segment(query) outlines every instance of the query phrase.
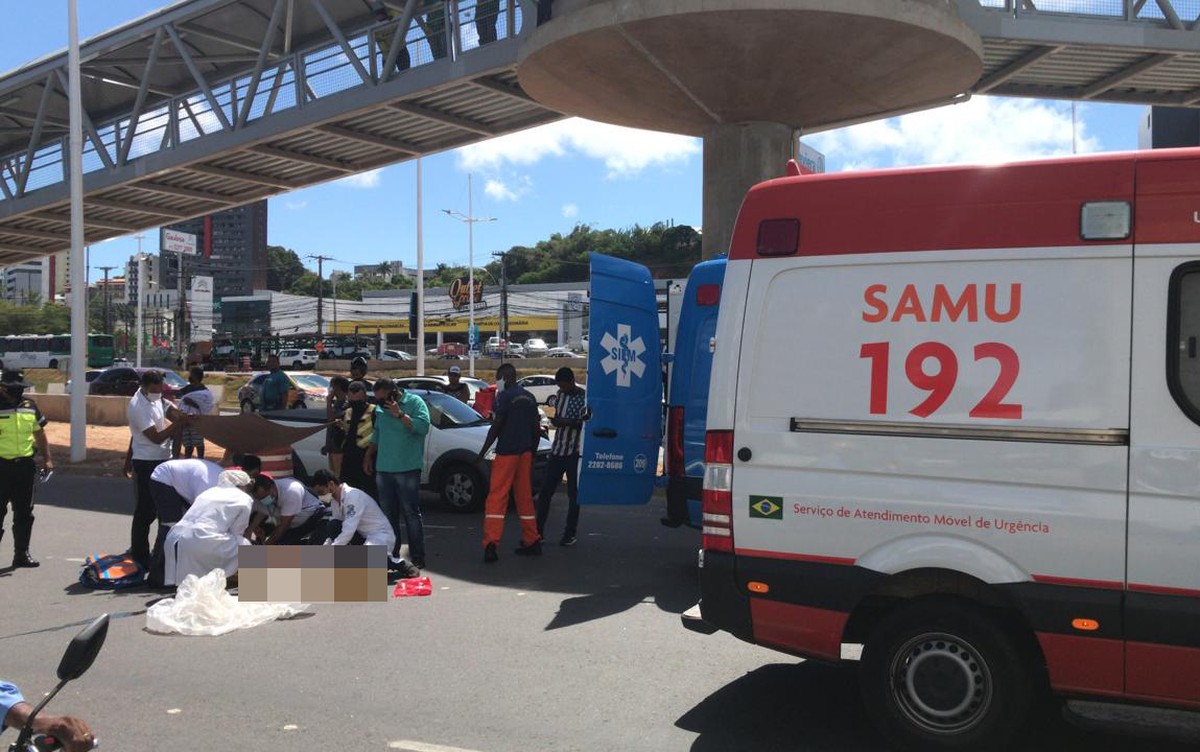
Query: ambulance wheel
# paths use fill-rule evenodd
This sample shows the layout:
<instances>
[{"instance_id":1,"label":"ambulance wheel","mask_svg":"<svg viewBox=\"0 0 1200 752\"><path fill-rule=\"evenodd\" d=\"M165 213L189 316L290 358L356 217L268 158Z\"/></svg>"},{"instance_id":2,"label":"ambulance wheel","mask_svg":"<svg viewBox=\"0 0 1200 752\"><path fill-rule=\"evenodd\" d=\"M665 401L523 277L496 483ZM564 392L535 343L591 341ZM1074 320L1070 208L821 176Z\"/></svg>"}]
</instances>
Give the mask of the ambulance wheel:
<instances>
[{"instance_id":1,"label":"ambulance wheel","mask_svg":"<svg viewBox=\"0 0 1200 752\"><path fill-rule=\"evenodd\" d=\"M1013 735L1025 727L1036 688L1035 673L1029 657L997 621L962 603L941 599L930 599L905 606L886 617L868 638L862 656L860 686L868 715L887 738L910 750L987 750L1008 748Z\"/></svg>"},{"instance_id":2,"label":"ambulance wheel","mask_svg":"<svg viewBox=\"0 0 1200 752\"><path fill-rule=\"evenodd\" d=\"M441 476L440 493L443 501L455 512L474 512L482 508L487 492L482 476L476 468L464 463L459 463L447 468Z\"/></svg>"}]
</instances>

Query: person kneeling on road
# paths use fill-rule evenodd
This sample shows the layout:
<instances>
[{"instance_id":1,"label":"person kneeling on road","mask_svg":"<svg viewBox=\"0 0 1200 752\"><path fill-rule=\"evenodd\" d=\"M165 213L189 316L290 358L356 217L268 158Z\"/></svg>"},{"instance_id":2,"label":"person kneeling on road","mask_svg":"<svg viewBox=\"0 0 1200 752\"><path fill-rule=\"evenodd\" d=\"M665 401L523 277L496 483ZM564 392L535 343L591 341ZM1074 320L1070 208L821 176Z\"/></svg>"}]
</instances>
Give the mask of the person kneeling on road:
<instances>
[{"instance_id":1,"label":"person kneeling on road","mask_svg":"<svg viewBox=\"0 0 1200 752\"><path fill-rule=\"evenodd\" d=\"M254 480L243 470L226 470L220 474L217 486L199 495L182 519L173 526L166 539L165 556L164 583L169 586L177 586L189 573L201 578L214 569L222 569L228 578L234 578L238 568L238 546L250 543L244 537L249 523L254 499L263 499L275 493L274 483L270 478L260 477Z\"/></svg>"},{"instance_id":2,"label":"person kneeling on road","mask_svg":"<svg viewBox=\"0 0 1200 752\"><path fill-rule=\"evenodd\" d=\"M161 463L150 474L150 491L158 521L157 535L152 551L147 583L150 587L161 587L163 582L164 548L166 539L171 527L181 519L200 494L217 485L218 479L225 468L214 462L202 459L176 459Z\"/></svg>"},{"instance_id":3,"label":"person kneeling on road","mask_svg":"<svg viewBox=\"0 0 1200 752\"><path fill-rule=\"evenodd\" d=\"M325 539L314 540L315 534L323 529L327 519L327 513L322 503L295 477L274 477L263 472L258 477L273 479L276 488L275 501L277 503L274 528L264 542L267 545L288 545L319 544ZM250 526L255 531L266 515L257 510Z\"/></svg>"},{"instance_id":4,"label":"person kneeling on road","mask_svg":"<svg viewBox=\"0 0 1200 752\"><path fill-rule=\"evenodd\" d=\"M325 540L326 545L348 545L358 533L364 540L366 545L382 545L390 552L397 541L391 524L374 499L365 493L339 481L327 471L319 470L311 477L311 487L314 494L329 498L333 512L333 517L341 521L341 528L335 538ZM418 577L420 573L413 565L403 559L389 560L389 569L398 572L402 578Z\"/></svg>"}]
</instances>

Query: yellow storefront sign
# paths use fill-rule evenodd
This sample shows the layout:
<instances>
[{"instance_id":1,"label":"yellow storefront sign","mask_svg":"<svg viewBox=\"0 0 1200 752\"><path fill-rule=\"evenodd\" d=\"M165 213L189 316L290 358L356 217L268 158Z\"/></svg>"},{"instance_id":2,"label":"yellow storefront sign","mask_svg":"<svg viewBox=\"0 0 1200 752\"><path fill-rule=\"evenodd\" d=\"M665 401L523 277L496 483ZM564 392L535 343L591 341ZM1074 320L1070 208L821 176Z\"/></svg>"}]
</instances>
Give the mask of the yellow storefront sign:
<instances>
[{"instance_id":1,"label":"yellow storefront sign","mask_svg":"<svg viewBox=\"0 0 1200 752\"><path fill-rule=\"evenodd\" d=\"M408 319L387 319L385 320L338 320L336 327L331 327L330 332L338 334L354 334L357 328L358 333L363 335L372 334L376 331L389 334L408 334ZM516 316L510 315L508 321L509 330L514 332L555 331L558 326L558 319L553 316ZM453 317L427 317L425 321L425 329L427 333L459 333L466 334L469 320L467 316L455 316ZM482 336L489 331L495 331L499 326L499 318L495 316L477 317L476 322Z\"/></svg>"}]
</instances>

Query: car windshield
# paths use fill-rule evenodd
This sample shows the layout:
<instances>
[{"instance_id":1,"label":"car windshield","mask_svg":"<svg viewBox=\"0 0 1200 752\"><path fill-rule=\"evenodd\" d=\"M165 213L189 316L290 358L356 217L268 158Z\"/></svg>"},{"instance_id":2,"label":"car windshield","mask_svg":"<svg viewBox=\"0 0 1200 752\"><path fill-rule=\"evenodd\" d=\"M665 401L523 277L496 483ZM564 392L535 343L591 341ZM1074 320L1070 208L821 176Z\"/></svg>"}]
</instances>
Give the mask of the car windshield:
<instances>
[{"instance_id":1,"label":"car windshield","mask_svg":"<svg viewBox=\"0 0 1200 752\"><path fill-rule=\"evenodd\" d=\"M471 425L476 425L487 421L479 413L454 397L436 392L420 392L420 396L425 400L430 411L430 423L439 428L452 428Z\"/></svg>"},{"instance_id":2,"label":"car windshield","mask_svg":"<svg viewBox=\"0 0 1200 752\"><path fill-rule=\"evenodd\" d=\"M305 374L301 375L295 375L292 377L295 383L302 388L327 391L329 388L329 379L323 376L316 374Z\"/></svg>"},{"instance_id":3,"label":"car windshield","mask_svg":"<svg viewBox=\"0 0 1200 752\"><path fill-rule=\"evenodd\" d=\"M163 380L166 385L175 389L181 389L187 386L188 384L187 380L182 377L177 373L173 371L165 371L163 374Z\"/></svg>"}]
</instances>

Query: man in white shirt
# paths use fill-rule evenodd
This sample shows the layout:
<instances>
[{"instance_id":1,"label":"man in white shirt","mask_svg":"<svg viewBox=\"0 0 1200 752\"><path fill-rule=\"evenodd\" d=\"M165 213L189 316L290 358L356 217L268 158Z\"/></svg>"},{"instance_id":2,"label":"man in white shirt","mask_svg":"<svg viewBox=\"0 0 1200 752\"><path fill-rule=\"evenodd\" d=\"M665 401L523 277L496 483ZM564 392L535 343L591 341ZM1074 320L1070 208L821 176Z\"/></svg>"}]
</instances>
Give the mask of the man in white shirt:
<instances>
[{"instance_id":1,"label":"man in white shirt","mask_svg":"<svg viewBox=\"0 0 1200 752\"><path fill-rule=\"evenodd\" d=\"M152 472L163 462L171 458L172 435L177 429L175 424L167 422L167 418L186 422L186 418L169 402L164 405L162 400L163 378L159 371L144 371L141 377L141 386L130 401L126 412L131 434L131 441L125 464L125 475L136 480L136 504L131 527L131 544L128 554L144 566L149 566L151 557L149 538L150 527L157 517L150 484Z\"/></svg>"},{"instance_id":2,"label":"man in white shirt","mask_svg":"<svg viewBox=\"0 0 1200 752\"><path fill-rule=\"evenodd\" d=\"M170 527L180 520L188 508L201 493L216 486L219 475L225 469L216 463L201 459L174 459L159 464L150 474L150 492L154 503L158 525L156 540L152 551L150 570L147 580L148 586L157 587L162 584L163 548Z\"/></svg>"},{"instance_id":3,"label":"man in white shirt","mask_svg":"<svg viewBox=\"0 0 1200 752\"><path fill-rule=\"evenodd\" d=\"M273 531L264 544L298 545L303 544L314 533L323 527L327 519L326 509L319 499L315 496L298 480L293 477L276 477L277 500L278 520ZM319 545L324 539L314 541ZM257 527L252 521L251 528ZM264 473L262 476L271 477Z\"/></svg>"},{"instance_id":4,"label":"man in white shirt","mask_svg":"<svg viewBox=\"0 0 1200 752\"><path fill-rule=\"evenodd\" d=\"M395 534L391 524L374 499L364 492L341 483L326 470L318 470L311 478L312 492L318 496L329 495L336 519L340 516L341 530L334 539L325 541L327 545L345 545L350 543L356 533L364 539L366 545L384 545L390 553L395 543ZM392 563L388 566L399 571L401 577L416 577L421 574L413 565L401 559L398 564Z\"/></svg>"}]
</instances>

